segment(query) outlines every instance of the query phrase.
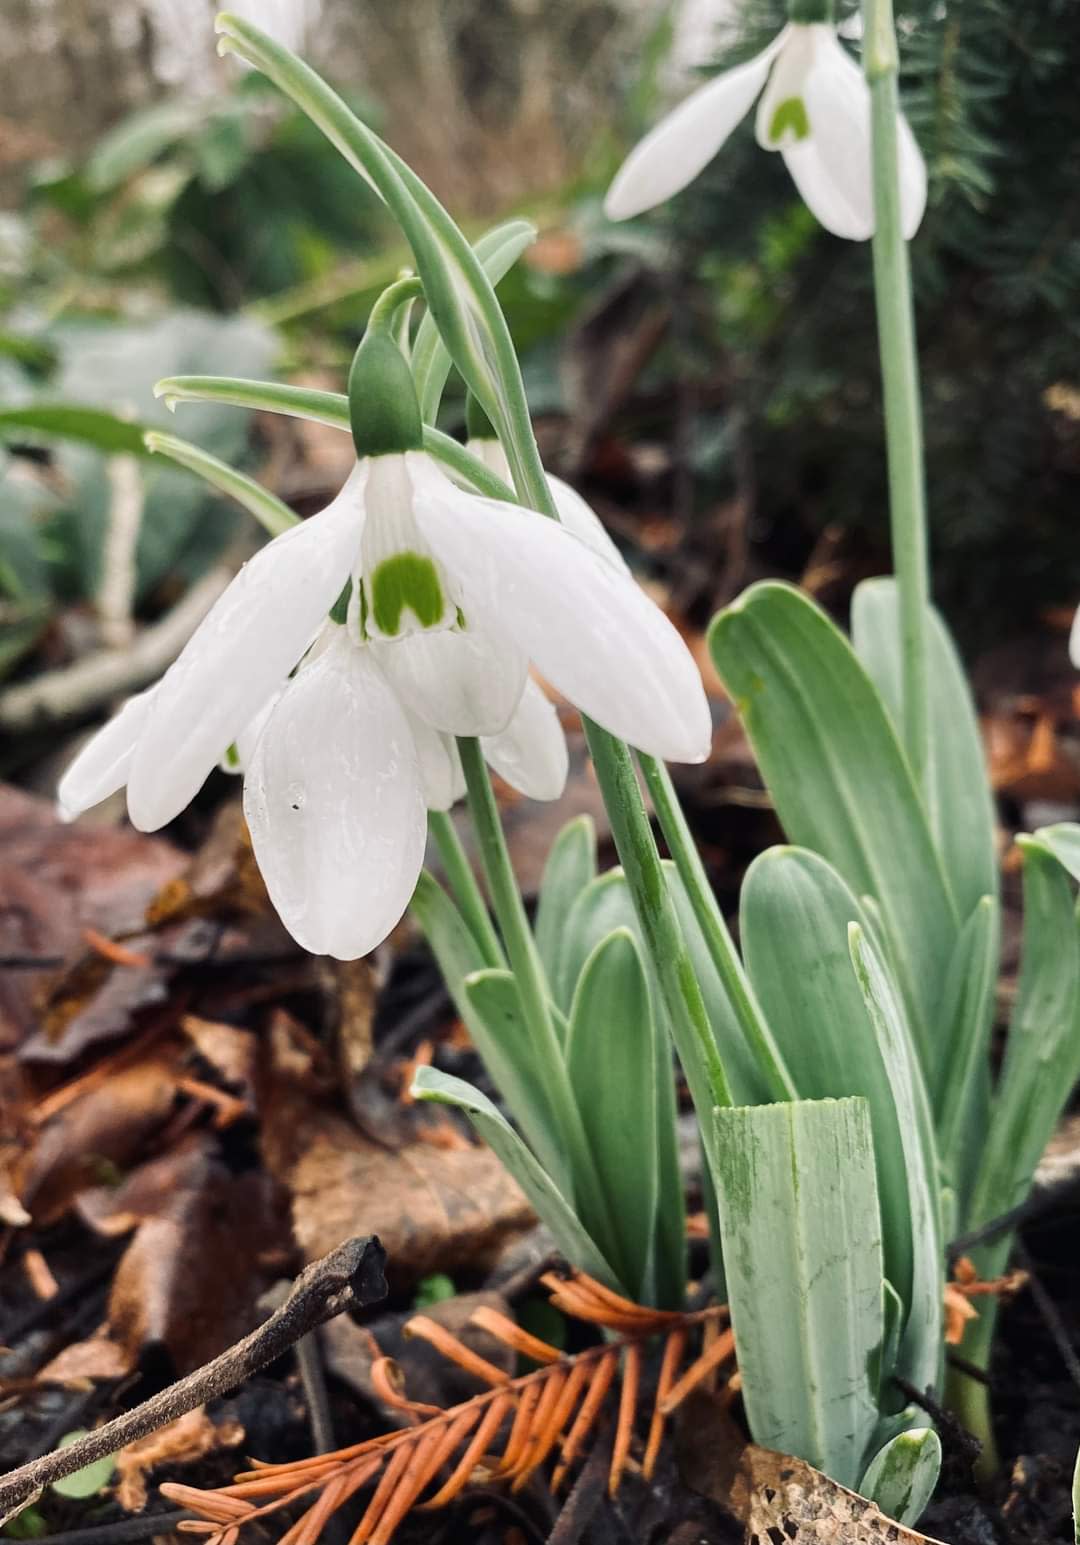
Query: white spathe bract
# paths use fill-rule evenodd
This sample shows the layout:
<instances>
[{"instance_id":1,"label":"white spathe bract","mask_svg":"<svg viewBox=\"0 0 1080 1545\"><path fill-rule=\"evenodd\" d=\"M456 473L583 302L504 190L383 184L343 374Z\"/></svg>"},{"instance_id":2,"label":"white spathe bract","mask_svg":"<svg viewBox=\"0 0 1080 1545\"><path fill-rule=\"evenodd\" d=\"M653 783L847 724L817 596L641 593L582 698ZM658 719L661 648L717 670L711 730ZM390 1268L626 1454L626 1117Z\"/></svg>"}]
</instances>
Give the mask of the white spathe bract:
<instances>
[{"instance_id":1,"label":"white spathe bract","mask_svg":"<svg viewBox=\"0 0 1080 1545\"><path fill-rule=\"evenodd\" d=\"M833 25L789 23L765 50L747 63L724 72L698 89L639 142L617 175L604 202L609 219L625 219L655 206L686 187L716 154L761 93L756 123L757 142L766 150L779 150L804 201L825 229L846 239L865 240L874 233L871 167L870 93L864 75L839 42ZM897 123L902 227L909 241L919 226L926 204L926 166L906 119L900 113Z\"/></svg>"}]
</instances>

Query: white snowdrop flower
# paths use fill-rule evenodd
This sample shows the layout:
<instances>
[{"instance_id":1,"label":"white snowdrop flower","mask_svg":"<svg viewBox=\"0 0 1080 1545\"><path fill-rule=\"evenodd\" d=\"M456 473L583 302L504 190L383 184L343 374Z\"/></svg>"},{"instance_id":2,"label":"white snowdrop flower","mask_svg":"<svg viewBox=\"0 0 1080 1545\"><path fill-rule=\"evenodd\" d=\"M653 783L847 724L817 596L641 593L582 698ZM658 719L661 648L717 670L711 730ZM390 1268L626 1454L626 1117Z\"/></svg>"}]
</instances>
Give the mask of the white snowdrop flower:
<instances>
[{"instance_id":1,"label":"white snowdrop flower","mask_svg":"<svg viewBox=\"0 0 1080 1545\"><path fill-rule=\"evenodd\" d=\"M1080 607L1075 614L1070 633L1069 646L1069 654L1071 662L1076 668L1080 670Z\"/></svg>"},{"instance_id":2,"label":"white snowdrop flower","mask_svg":"<svg viewBox=\"0 0 1080 1545\"><path fill-rule=\"evenodd\" d=\"M677 760L703 760L711 743L709 711L696 666L676 630L623 570L557 521L458 489L422 449L362 457L332 505L267 544L237 575L156 687L132 699L82 750L60 783L59 804L71 816L126 785L130 818L142 830L155 830L178 815L227 753L244 770L244 805L257 861L282 922L306 949L349 959L367 953L391 931L408 904L423 862L427 808L445 809L461 794L461 769L453 734L477 736L491 765L527 796L557 798L566 780L567 749L554 709L527 674L530 659L555 688L603 725L645 750ZM326 619L347 588L352 587L344 625Z\"/></svg>"},{"instance_id":3,"label":"white snowdrop flower","mask_svg":"<svg viewBox=\"0 0 1080 1545\"><path fill-rule=\"evenodd\" d=\"M839 41L833 24L789 22L767 48L752 59L709 80L651 130L626 159L607 194L604 208L610 219L625 219L658 205L687 186L714 157L759 96L755 135L763 149L780 152L802 198L823 227L838 236L863 241L874 233L874 216L871 171L870 91L861 71ZM926 206L926 172L923 158L906 119L900 114L897 122L902 223L905 239L912 239Z\"/></svg>"}]
</instances>

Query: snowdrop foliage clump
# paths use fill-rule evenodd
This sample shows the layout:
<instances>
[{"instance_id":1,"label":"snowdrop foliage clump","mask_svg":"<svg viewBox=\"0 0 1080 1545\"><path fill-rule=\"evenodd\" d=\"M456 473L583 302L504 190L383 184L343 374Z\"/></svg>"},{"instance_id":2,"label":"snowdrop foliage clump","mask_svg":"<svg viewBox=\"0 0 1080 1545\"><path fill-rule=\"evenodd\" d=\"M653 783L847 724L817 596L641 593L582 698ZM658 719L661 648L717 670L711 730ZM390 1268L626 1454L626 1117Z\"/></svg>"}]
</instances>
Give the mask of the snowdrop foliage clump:
<instances>
[{"instance_id":1,"label":"snowdrop foliage clump","mask_svg":"<svg viewBox=\"0 0 1080 1545\"><path fill-rule=\"evenodd\" d=\"M862 73L840 42L831 22L790 22L760 54L701 86L647 135L626 160L608 192L604 208L611 219L622 220L652 208L685 188L715 156L758 98L755 128L758 143L765 151L779 151L801 196L821 225L837 236L860 241L872 237L875 222L871 166L870 91ZM902 231L909 240L919 227L926 204L926 174L924 161L905 117L897 115Z\"/></svg>"}]
</instances>

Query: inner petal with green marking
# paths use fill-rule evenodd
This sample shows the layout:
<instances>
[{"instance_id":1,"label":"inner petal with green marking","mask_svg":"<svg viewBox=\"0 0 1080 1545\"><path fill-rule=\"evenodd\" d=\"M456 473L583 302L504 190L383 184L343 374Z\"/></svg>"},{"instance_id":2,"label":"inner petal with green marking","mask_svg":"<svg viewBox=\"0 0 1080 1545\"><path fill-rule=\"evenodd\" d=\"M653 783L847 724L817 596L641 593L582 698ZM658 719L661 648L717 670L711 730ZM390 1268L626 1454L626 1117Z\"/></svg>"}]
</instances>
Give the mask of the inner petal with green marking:
<instances>
[{"instance_id":1,"label":"inner petal with green marking","mask_svg":"<svg viewBox=\"0 0 1080 1545\"><path fill-rule=\"evenodd\" d=\"M383 560L364 581L368 617L382 636L392 638L417 626L422 629L437 627L453 620L454 612L449 607L436 565L431 556L405 549ZM411 628L405 615L410 612L414 620Z\"/></svg>"},{"instance_id":2,"label":"inner petal with green marking","mask_svg":"<svg viewBox=\"0 0 1080 1545\"><path fill-rule=\"evenodd\" d=\"M768 130L768 136L771 143L779 145L786 141L801 141L810 135L810 125L805 104L801 97L792 96L781 101L775 109Z\"/></svg>"}]
</instances>

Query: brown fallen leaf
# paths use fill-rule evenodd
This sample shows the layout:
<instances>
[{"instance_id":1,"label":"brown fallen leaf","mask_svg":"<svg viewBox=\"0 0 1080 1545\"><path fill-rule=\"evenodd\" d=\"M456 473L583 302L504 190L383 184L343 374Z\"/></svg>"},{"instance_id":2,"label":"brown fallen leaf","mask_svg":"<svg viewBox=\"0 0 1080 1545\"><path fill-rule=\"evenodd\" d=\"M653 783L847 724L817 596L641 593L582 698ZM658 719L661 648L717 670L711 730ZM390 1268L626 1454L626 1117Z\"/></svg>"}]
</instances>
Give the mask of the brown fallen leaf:
<instances>
[{"instance_id":1,"label":"brown fallen leaf","mask_svg":"<svg viewBox=\"0 0 1080 1545\"><path fill-rule=\"evenodd\" d=\"M140 1220L115 1273L108 1301L108 1333L132 1360L164 1362L169 1372L184 1374L206 1362L250 1330L256 1321L256 1299L285 1263L282 1245L285 1232L282 1200L269 1176L255 1168L234 1175L216 1152L213 1139L205 1136L190 1141L158 1161L143 1204L150 1207L150 1192L157 1192L157 1205ZM131 1204L135 1183L121 1201Z\"/></svg>"},{"instance_id":2,"label":"brown fallen leaf","mask_svg":"<svg viewBox=\"0 0 1080 1545\"><path fill-rule=\"evenodd\" d=\"M0 1047L16 1045L36 1026L39 1008L59 974L86 953L83 931L88 928L108 937L137 930L154 895L188 865L185 855L164 840L127 829L89 828L61 823L52 803L0 784L0 955L16 960L52 962L44 969L11 969L0 972Z\"/></svg>"},{"instance_id":3,"label":"brown fallen leaf","mask_svg":"<svg viewBox=\"0 0 1080 1545\"><path fill-rule=\"evenodd\" d=\"M116 1499L128 1512L142 1511L148 1499L148 1476L158 1465L169 1464L171 1479L173 1467L189 1464L220 1448L233 1448L243 1442L245 1435L244 1427L234 1419L216 1423L207 1416L205 1407L200 1406L146 1437L124 1447L115 1456L117 1478Z\"/></svg>"},{"instance_id":4,"label":"brown fallen leaf","mask_svg":"<svg viewBox=\"0 0 1080 1545\"><path fill-rule=\"evenodd\" d=\"M41 1384L57 1384L85 1388L100 1380L123 1378L132 1372L132 1360L102 1328L89 1338L69 1344L37 1372L36 1381Z\"/></svg>"},{"instance_id":5,"label":"brown fallen leaf","mask_svg":"<svg viewBox=\"0 0 1080 1545\"><path fill-rule=\"evenodd\" d=\"M679 1416L677 1458L683 1483L719 1504L744 1527L744 1545L879 1545L944 1545L883 1515L875 1504L840 1486L805 1461L748 1443L717 1397L698 1391L684 1403Z\"/></svg>"},{"instance_id":6,"label":"brown fallen leaf","mask_svg":"<svg viewBox=\"0 0 1080 1545\"><path fill-rule=\"evenodd\" d=\"M396 1288L434 1271L452 1272L465 1264L474 1272L483 1272L509 1243L534 1225L535 1217L522 1192L487 1148L471 1145L458 1151L436 1148L414 1140L393 1151L370 1140L335 1113L310 1099L292 1083L277 1077L263 1095L262 1147L265 1165L292 1195L293 1233L306 1261L314 1260L358 1232L378 1234L387 1250Z\"/></svg>"}]
</instances>

